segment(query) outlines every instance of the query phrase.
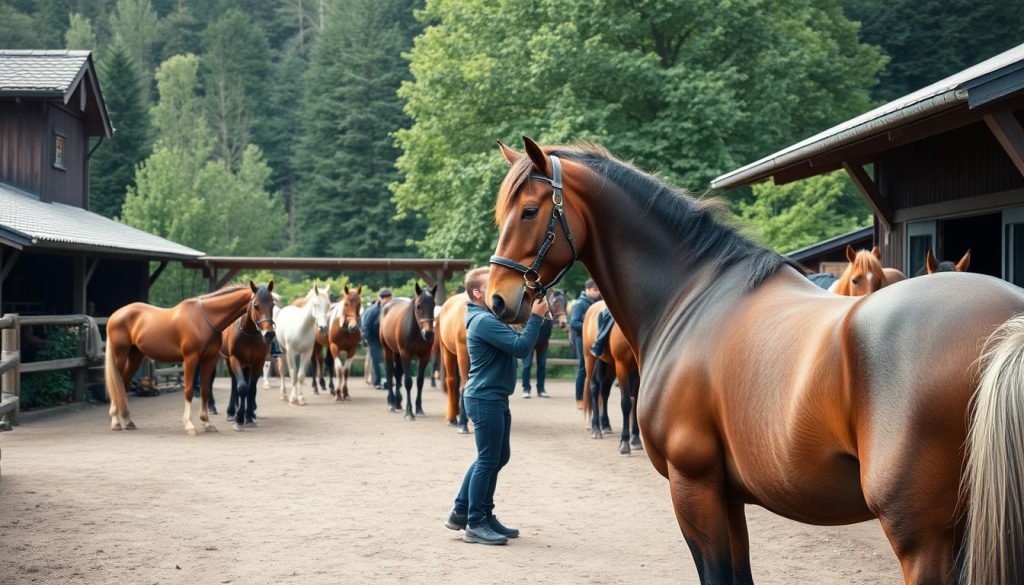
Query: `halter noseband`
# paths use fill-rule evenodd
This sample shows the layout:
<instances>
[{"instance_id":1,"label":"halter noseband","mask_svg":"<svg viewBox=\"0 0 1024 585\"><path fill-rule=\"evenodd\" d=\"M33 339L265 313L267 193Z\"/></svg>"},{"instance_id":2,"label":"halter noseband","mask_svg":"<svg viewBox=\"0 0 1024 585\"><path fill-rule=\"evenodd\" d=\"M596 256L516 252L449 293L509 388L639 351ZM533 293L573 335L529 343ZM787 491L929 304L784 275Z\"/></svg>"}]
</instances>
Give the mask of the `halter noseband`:
<instances>
[{"instance_id":1,"label":"halter noseband","mask_svg":"<svg viewBox=\"0 0 1024 585\"><path fill-rule=\"evenodd\" d=\"M254 295L250 302L246 315L254 324L255 328L257 329L256 333L249 333L243 330L242 320L236 321L236 325L239 332L245 335L256 336L261 336L261 333L259 329L259 325L264 322L270 322L272 327L276 327L274 320L271 318L265 317L258 320L253 318L253 314L255 307L256 296Z\"/></svg>"},{"instance_id":2,"label":"halter noseband","mask_svg":"<svg viewBox=\"0 0 1024 585\"><path fill-rule=\"evenodd\" d=\"M525 286L533 291L536 297L543 297L547 291L556 285L572 267L578 256L577 251L564 209L562 172L560 160L555 155L549 155L553 174L551 178L531 173L528 178L545 182L552 186L552 211L543 242L532 265L528 267L511 259L496 255L490 257L489 263L499 265L517 271L523 275ZM571 262L560 270L550 283L545 284L541 283L539 271L546 255L555 241L556 233L556 221L560 224L572 251L573 258Z\"/></svg>"}]
</instances>

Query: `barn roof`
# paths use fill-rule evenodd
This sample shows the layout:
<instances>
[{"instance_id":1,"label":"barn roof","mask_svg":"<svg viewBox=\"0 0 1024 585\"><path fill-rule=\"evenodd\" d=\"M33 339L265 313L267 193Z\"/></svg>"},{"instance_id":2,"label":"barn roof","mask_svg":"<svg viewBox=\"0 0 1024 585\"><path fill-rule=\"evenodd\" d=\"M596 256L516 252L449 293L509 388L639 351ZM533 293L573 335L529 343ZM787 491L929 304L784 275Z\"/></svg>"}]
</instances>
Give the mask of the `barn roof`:
<instances>
[{"instance_id":1,"label":"barn roof","mask_svg":"<svg viewBox=\"0 0 1024 585\"><path fill-rule=\"evenodd\" d=\"M177 260L193 259L203 256L202 252L129 226L84 209L59 203L45 202L28 193L0 181L0 242L18 248L82 251L115 255Z\"/></svg>"},{"instance_id":2,"label":"barn roof","mask_svg":"<svg viewBox=\"0 0 1024 585\"><path fill-rule=\"evenodd\" d=\"M0 97L39 98L59 98L65 106L69 105L77 91L81 88L79 110L87 111L95 121L89 124L91 135L113 136L113 131L95 70L90 51L74 50L0 50Z\"/></svg>"},{"instance_id":3,"label":"barn roof","mask_svg":"<svg viewBox=\"0 0 1024 585\"><path fill-rule=\"evenodd\" d=\"M857 244L866 241L870 242L873 236L873 226L867 226L830 238L826 239L797 250L787 253L786 256L790 259L797 262L801 262L818 255L840 248L845 248L845 246Z\"/></svg>"},{"instance_id":4,"label":"barn roof","mask_svg":"<svg viewBox=\"0 0 1024 585\"><path fill-rule=\"evenodd\" d=\"M711 183L712 189L729 189L761 181L773 176L781 183L777 173L790 173L790 180L828 172L841 167L841 162L816 160L831 152L852 145L955 108L975 108L1024 90L1024 43L937 82L856 117L751 163L716 178Z\"/></svg>"}]
</instances>

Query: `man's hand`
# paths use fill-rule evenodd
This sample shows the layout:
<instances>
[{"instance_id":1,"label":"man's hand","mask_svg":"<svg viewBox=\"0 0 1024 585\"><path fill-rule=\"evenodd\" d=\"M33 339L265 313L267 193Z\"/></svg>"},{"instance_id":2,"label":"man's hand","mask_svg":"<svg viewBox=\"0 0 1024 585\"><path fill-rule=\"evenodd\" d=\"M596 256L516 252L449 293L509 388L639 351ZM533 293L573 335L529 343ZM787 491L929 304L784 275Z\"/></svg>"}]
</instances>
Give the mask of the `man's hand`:
<instances>
[{"instance_id":1,"label":"man's hand","mask_svg":"<svg viewBox=\"0 0 1024 585\"><path fill-rule=\"evenodd\" d=\"M532 309L532 313L545 319L549 311L549 306L546 297L541 299L533 305Z\"/></svg>"}]
</instances>

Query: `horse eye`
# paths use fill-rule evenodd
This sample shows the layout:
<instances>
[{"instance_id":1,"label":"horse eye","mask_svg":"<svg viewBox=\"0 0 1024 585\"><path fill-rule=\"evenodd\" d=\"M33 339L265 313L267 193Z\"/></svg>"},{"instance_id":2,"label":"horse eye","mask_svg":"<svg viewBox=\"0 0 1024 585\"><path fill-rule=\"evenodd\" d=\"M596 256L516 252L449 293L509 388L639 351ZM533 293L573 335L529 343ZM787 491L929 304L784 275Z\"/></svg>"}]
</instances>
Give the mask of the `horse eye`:
<instances>
[{"instance_id":1,"label":"horse eye","mask_svg":"<svg viewBox=\"0 0 1024 585\"><path fill-rule=\"evenodd\" d=\"M522 219L527 220L532 219L536 217L538 213L538 209L534 207L530 207L532 208L527 208L523 210L522 215Z\"/></svg>"},{"instance_id":2,"label":"horse eye","mask_svg":"<svg viewBox=\"0 0 1024 585\"><path fill-rule=\"evenodd\" d=\"M853 285L858 285L859 283L859 279L853 279L852 282Z\"/></svg>"}]
</instances>

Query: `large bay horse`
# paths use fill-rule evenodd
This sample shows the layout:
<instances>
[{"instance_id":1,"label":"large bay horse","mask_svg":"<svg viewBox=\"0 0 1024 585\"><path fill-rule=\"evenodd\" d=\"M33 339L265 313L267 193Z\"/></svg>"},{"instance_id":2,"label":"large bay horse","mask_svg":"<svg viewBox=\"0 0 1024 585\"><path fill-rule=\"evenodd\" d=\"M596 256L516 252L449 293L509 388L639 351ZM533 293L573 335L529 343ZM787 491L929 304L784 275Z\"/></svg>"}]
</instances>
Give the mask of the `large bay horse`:
<instances>
[{"instance_id":1,"label":"large bay horse","mask_svg":"<svg viewBox=\"0 0 1024 585\"><path fill-rule=\"evenodd\" d=\"M540 147L526 138L526 156L502 147L511 168L499 191L495 212L500 234L486 296L494 312L506 322L525 322L535 296L556 281L577 258L588 268L636 355L642 373L638 409L645 449L655 468L668 479L675 513L703 584L752 584L744 506L753 503L800 522L833 526L878 518L899 560L906 584L948 584L962 577L971 585L1007 585L1024 583L1024 316L1024 290L992 277L975 274L938 274L905 282L859 298L828 294L808 281L781 256L748 241L720 219L715 206L691 198L595 147Z\"/></svg>"},{"instance_id":2,"label":"large bay horse","mask_svg":"<svg viewBox=\"0 0 1024 585\"><path fill-rule=\"evenodd\" d=\"M235 321L233 325L224 330L220 352L226 359L231 379L231 392L226 412L228 421L234 423L233 429L241 432L245 426L257 426L254 419L256 389L258 380L263 369L270 346L276 335L273 318L275 303L273 292L273 281L266 286L260 286L245 313Z\"/></svg>"},{"instance_id":3,"label":"large bay horse","mask_svg":"<svg viewBox=\"0 0 1024 585\"><path fill-rule=\"evenodd\" d=\"M346 286L343 297L334 308L330 317L327 339L333 369L339 381L338 389L334 393L335 401L350 400L347 383L349 375L349 360L353 357L361 342L360 317L362 303L361 296L362 286L352 289Z\"/></svg>"},{"instance_id":4,"label":"large bay horse","mask_svg":"<svg viewBox=\"0 0 1024 585\"><path fill-rule=\"evenodd\" d=\"M631 447L641 448L639 426L636 419L636 403L639 381L639 370L633 351L617 323L612 328L605 352L599 357L592 356L589 349L596 340L598 332L598 315L606 306L604 301L596 301L587 311L584 318L582 341L584 351L585 369L584 399L585 413L591 416L591 437L597 439L603 438L607 415L608 399L613 380L617 380L620 388L620 406L622 414L622 428L620 434L619 454L631 455ZM590 389L596 372L599 391L595 393Z\"/></svg>"},{"instance_id":5,"label":"large bay horse","mask_svg":"<svg viewBox=\"0 0 1024 585\"><path fill-rule=\"evenodd\" d=\"M282 381L281 398L294 405L305 405L305 400L302 394L302 386L312 351L317 331L326 332L327 326L327 314L330 303L329 296L329 285L322 288L315 284L306 295L306 300L302 307L291 305L282 308L276 314L278 340L282 351L282 378L288 374L290 381L290 396L286 394Z\"/></svg>"},{"instance_id":6,"label":"large bay horse","mask_svg":"<svg viewBox=\"0 0 1024 585\"><path fill-rule=\"evenodd\" d=\"M415 416L424 414L422 407L422 392L425 372L430 359L434 343L434 298L437 288L436 284L428 289L422 289L417 282L413 300L396 298L381 309L380 335L387 372L385 386L388 392L389 411L393 412L401 408L402 400L400 381L404 378L406 393L406 420L415 420ZM411 362L414 357L418 361L417 394L414 415L412 400L412 383Z\"/></svg>"},{"instance_id":7,"label":"large bay horse","mask_svg":"<svg viewBox=\"0 0 1024 585\"><path fill-rule=\"evenodd\" d=\"M191 405L194 393L194 380L199 372L201 404L200 418L205 431L213 432L217 429L210 423L208 409L210 384L222 342L222 331L245 312L260 289L250 281L249 285L231 286L209 294L185 300L170 309L156 307L140 302L132 303L114 312L107 322L107 339L104 376L110 401L111 430L136 429L129 414L125 387L144 357L163 362L182 362L185 385L183 423L187 434L195 436L196 430L191 418Z\"/></svg>"}]
</instances>

